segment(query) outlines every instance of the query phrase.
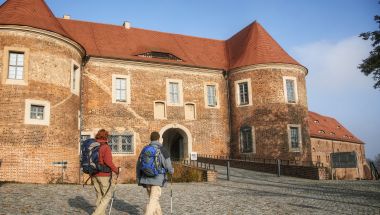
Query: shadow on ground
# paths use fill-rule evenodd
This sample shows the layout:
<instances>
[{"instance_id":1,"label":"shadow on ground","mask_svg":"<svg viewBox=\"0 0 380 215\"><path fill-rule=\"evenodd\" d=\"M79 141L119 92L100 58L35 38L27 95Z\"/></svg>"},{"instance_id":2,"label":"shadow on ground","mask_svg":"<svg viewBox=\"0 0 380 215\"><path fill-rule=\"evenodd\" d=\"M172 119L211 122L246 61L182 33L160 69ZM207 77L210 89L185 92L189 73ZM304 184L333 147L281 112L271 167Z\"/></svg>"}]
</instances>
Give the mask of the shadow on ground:
<instances>
[{"instance_id":1,"label":"shadow on ground","mask_svg":"<svg viewBox=\"0 0 380 215\"><path fill-rule=\"evenodd\" d=\"M74 208L77 208L87 213L88 214L92 214L92 213L95 209L95 205L90 204L86 199L81 196L77 196L74 198L72 198L68 200L69 205ZM121 212L125 212L131 215L139 214L139 206L135 205L132 205L122 200L116 199L114 199L112 207L112 210L116 210Z\"/></svg>"},{"instance_id":2,"label":"shadow on ground","mask_svg":"<svg viewBox=\"0 0 380 215\"><path fill-rule=\"evenodd\" d=\"M92 205L85 199L81 196L77 196L74 198L72 198L68 200L69 205L72 207L80 209L86 212L88 213L86 214L91 214L95 208L93 205Z\"/></svg>"}]
</instances>

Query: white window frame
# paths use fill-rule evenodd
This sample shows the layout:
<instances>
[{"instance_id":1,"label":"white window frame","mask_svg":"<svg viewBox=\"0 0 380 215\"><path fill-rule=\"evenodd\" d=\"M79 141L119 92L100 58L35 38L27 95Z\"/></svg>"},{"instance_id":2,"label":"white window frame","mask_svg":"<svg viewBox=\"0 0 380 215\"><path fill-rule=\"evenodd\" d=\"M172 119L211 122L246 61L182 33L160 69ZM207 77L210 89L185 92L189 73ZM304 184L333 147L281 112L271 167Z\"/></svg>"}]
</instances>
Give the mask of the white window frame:
<instances>
[{"instance_id":1,"label":"white window frame","mask_svg":"<svg viewBox=\"0 0 380 215\"><path fill-rule=\"evenodd\" d=\"M112 74L112 103L129 104L131 104L131 85L130 76L128 75L126 75ZM126 81L126 101L117 101L116 84L116 79L125 79Z\"/></svg>"},{"instance_id":2,"label":"white window frame","mask_svg":"<svg viewBox=\"0 0 380 215\"><path fill-rule=\"evenodd\" d=\"M298 93L297 78L295 77L284 76L283 78L283 82L284 96L285 103L289 104L298 104ZM288 101L287 90L286 84L286 80L293 80L294 82L294 84L295 102L291 102L291 103Z\"/></svg>"},{"instance_id":3,"label":"white window frame","mask_svg":"<svg viewBox=\"0 0 380 215\"><path fill-rule=\"evenodd\" d=\"M37 125L42 125L49 126L50 122L50 103L49 101L39 100L30 99L26 99L25 102L25 109L24 120L24 124ZM33 119L30 117L31 113L31 107L32 105L43 106L44 108L44 119L41 120L37 119Z\"/></svg>"},{"instance_id":4,"label":"white window frame","mask_svg":"<svg viewBox=\"0 0 380 215\"><path fill-rule=\"evenodd\" d=\"M209 82L204 84L204 98L205 108L212 108L210 109L220 108L219 95L219 87L217 83L216 83ZM214 86L215 88L215 97L216 105L214 106L210 106L208 103L208 86Z\"/></svg>"},{"instance_id":5,"label":"white window frame","mask_svg":"<svg viewBox=\"0 0 380 215\"><path fill-rule=\"evenodd\" d=\"M154 119L167 119L167 111L166 102L164 101L158 100L153 102L154 114ZM164 105L164 117L162 118L158 117L158 115L156 111L156 103L163 103Z\"/></svg>"},{"instance_id":6,"label":"white window frame","mask_svg":"<svg viewBox=\"0 0 380 215\"><path fill-rule=\"evenodd\" d=\"M288 139L288 143L289 151L292 152L302 152L302 136L301 125L299 124L288 124L287 127ZM293 148L291 144L291 127L297 127L298 129L298 148Z\"/></svg>"},{"instance_id":7,"label":"white window frame","mask_svg":"<svg viewBox=\"0 0 380 215\"><path fill-rule=\"evenodd\" d=\"M16 47L10 47L6 46L5 48L4 46L3 57L3 63L2 82L3 84L12 85L28 85L29 73L29 52L30 52L28 48ZM11 52L18 53L23 53L24 57L23 68L23 79L17 80L19 79L10 79L8 78L9 74L9 57Z\"/></svg>"},{"instance_id":8,"label":"white window frame","mask_svg":"<svg viewBox=\"0 0 380 215\"><path fill-rule=\"evenodd\" d=\"M167 106L183 106L183 81L178 79L166 79L166 96ZM170 95L170 83L177 83L178 85L178 95L179 99L178 103L175 103L171 102Z\"/></svg>"},{"instance_id":9,"label":"white window frame","mask_svg":"<svg viewBox=\"0 0 380 215\"><path fill-rule=\"evenodd\" d=\"M136 145L137 147L136 140L136 136L135 132L131 132L125 131L127 132L112 132L108 135L111 136L119 136L132 135L132 142L133 152L116 152L112 151L112 147L111 149L112 155L115 156L135 156L136 152ZM108 141L108 143L111 147L110 141Z\"/></svg>"},{"instance_id":10,"label":"white window frame","mask_svg":"<svg viewBox=\"0 0 380 215\"><path fill-rule=\"evenodd\" d=\"M194 103L186 103L184 107L185 109L185 120L196 120L197 116L196 118L197 114L196 109L196 104ZM194 108L194 113L193 118L189 118L187 114L186 113L186 106L188 105L192 105Z\"/></svg>"},{"instance_id":11,"label":"white window frame","mask_svg":"<svg viewBox=\"0 0 380 215\"><path fill-rule=\"evenodd\" d=\"M239 128L239 140L240 150L241 154L255 154L256 152L256 141L255 130L254 126L243 126ZM241 131L243 127L247 127L251 128L252 141L251 145L252 143L252 152L243 152L243 142L242 142L243 140Z\"/></svg>"},{"instance_id":12,"label":"white window frame","mask_svg":"<svg viewBox=\"0 0 380 215\"><path fill-rule=\"evenodd\" d=\"M70 84L71 92L74 94L79 96L80 89L80 79L81 69L79 64L74 61L72 61L71 66ZM76 71L75 68L75 67L77 67Z\"/></svg>"},{"instance_id":13,"label":"white window frame","mask_svg":"<svg viewBox=\"0 0 380 215\"><path fill-rule=\"evenodd\" d=\"M234 82L235 90L235 98L236 106L239 107L252 106L252 94L251 79L243 79ZM248 90L248 97L249 101L248 104L240 104L241 102L240 97L240 93L239 84L245 82L247 82Z\"/></svg>"}]
</instances>

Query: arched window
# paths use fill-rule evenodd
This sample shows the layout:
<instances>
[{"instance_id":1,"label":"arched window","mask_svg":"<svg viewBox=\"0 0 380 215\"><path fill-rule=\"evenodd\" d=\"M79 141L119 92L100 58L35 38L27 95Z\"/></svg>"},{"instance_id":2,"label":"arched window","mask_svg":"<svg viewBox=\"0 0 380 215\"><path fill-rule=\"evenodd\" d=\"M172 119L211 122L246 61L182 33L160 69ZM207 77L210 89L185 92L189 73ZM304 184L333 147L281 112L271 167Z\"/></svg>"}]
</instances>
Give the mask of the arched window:
<instances>
[{"instance_id":1,"label":"arched window","mask_svg":"<svg viewBox=\"0 0 380 215\"><path fill-rule=\"evenodd\" d=\"M252 127L248 126L242 126L240 130L240 134L241 152L244 153L250 153L254 152L253 147L253 138Z\"/></svg>"}]
</instances>

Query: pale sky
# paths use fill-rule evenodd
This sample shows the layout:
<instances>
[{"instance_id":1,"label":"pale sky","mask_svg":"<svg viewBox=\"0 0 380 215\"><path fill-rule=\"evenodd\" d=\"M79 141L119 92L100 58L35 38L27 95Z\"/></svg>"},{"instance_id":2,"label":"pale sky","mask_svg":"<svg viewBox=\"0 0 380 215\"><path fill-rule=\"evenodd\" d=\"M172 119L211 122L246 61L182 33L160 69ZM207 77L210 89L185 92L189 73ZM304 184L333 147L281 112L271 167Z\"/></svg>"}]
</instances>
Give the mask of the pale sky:
<instances>
[{"instance_id":1,"label":"pale sky","mask_svg":"<svg viewBox=\"0 0 380 215\"><path fill-rule=\"evenodd\" d=\"M373 19L374 15L380 15L380 5L377 0L262 0L131 0L127 1L123 0L102 1L98 0L46 0L47 3L57 17L61 17L65 14L70 15L72 19L119 25L128 20L134 27L215 39L227 39L256 19L286 51L309 70L307 78L307 91L309 110L335 118L365 143L367 158L373 159L375 155L380 153L380 90L373 89L374 82L371 77L364 76L357 68L358 64L367 57L371 48L370 44L357 36L361 33L380 29Z\"/></svg>"}]
</instances>

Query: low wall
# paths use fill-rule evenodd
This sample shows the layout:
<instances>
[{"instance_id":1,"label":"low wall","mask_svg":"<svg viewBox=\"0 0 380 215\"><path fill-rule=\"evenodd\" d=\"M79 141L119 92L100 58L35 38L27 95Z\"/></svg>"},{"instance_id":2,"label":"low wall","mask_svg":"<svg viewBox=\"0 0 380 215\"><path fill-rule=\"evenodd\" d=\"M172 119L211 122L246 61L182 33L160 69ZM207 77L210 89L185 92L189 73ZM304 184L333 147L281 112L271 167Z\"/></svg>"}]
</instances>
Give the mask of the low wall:
<instances>
[{"instance_id":1,"label":"low wall","mask_svg":"<svg viewBox=\"0 0 380 215\"><path fill-rule=\"evenodd\" d=\"M319 180L325 180L329 179L329 176L326 167L315 167L301 166L285 165L281 165L281 175L283 175L303 178ZM259 163L251 161L239 160L230 160L230 167L250 170L270 173L277 174L277 164L267 163ZM212 164L226 166L228 159L216 159L212 158L198 157L198 162L210 163Z\"/></svg>"}]
</instances>

